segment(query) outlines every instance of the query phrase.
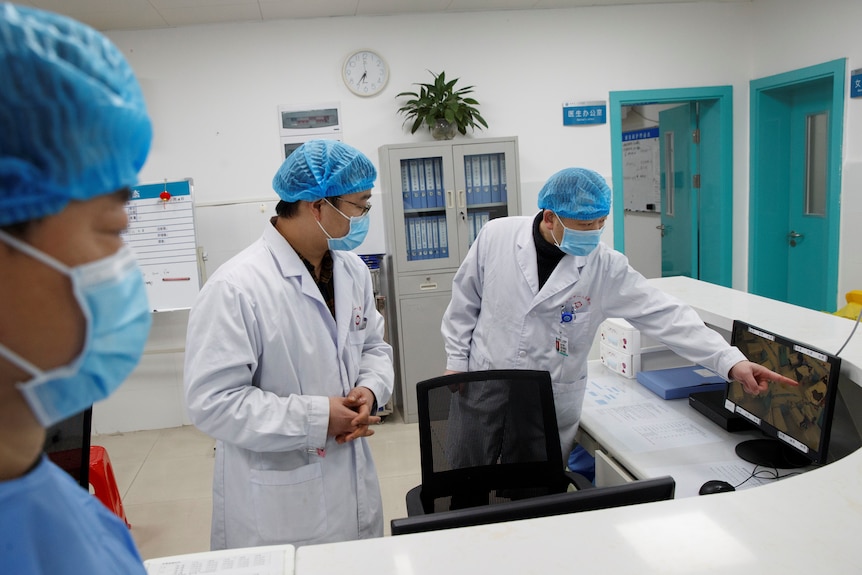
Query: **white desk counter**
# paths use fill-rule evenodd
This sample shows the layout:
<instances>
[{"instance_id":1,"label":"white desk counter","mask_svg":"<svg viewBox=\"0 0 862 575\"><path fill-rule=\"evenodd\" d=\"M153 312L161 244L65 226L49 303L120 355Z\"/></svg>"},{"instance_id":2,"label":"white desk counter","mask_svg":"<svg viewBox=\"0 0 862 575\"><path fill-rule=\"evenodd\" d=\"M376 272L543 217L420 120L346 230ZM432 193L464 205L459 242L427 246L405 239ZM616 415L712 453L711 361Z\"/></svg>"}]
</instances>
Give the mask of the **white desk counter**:
<instances>
[{"instance_id":1,"label":"white desk counter","mask_svg":"<svg viewBox=\"0 0 862 575\"><path fill-rule=\"evenodd\" d=\"M729 433L689 406L688 399L664 400L633 379L627 379L610 371L597 360L589 362L589 381L581 418L579 441L591 452L599 448L615 463L619 463L634 478L640 479L670 474L676 481L676 498L696 496L701 486L708 480L723 480L735 485L741 484L756 468L735 455L735 445L745 440L763 437L757 430ZM757 487L773 481L756 477L745 482L740 488ZM612 485L620 482L603 478L599 469L596 479L596 485ZM794 471L779 470L780 476Z\"/></svg>"},{"instance_id":2,"label":"white desk counter","mask_svg":"<svg viewBox=\"0 0 862 575\"><path fill-rule=\"evenodd\" d=\"M862 568L862 547L859 540L859 528L862 523L862 452L857 452L826 467L756 489L538 519L344 543L300 547L296 553L296 575L344 573L368 569L379 575L530 573L673 574L799 574L803 573L858 574Z\"/></svg>"},{"instance_id":3,"label":"white desk counter","mask_svg":"<svg viewBox=\"0 0 862 575\"><path fill-rule=\"evenodd\" d=\"M510 573L694 574L787 573L862 573L862 546L859 532L862 525L862 449L830 465L752 489L576 514L379 539L301 547L296 552L296 575L316 575L368 569L383 575ZM730 332L733 319L739 319L833 353L842 345L854 324L848 320L682 277L650 280L655 286L691 304L706 323ZM604 442L639 475L650 476L675 465L712 464L731 456L734 442L729 436L702 446L669 447L639 455L607 418L599 417L585 404L584 424ZM842 354L842 373L862 386L862 334L857 334ZM691 418L720 435L725 433L683 403L666 402L674 414ZM678 491L685 492L703 478L694 475L690 480L678 480Z\"/></svg>"},{"instance_id":4,"label":"white desk counter","mask_svg":"<svg viewBox=\"0 0 862 575\"><path fill-rule=\"evenodd\" d=\"M832 354L838 351L852 330L854 323L848 319L800 307L736 290L681 276L647 280L650 284L673 296L677 297L694 308L705 323L730 331L735 318L781 335L810 345ZM862 387L862 329L857 332L840 355L842 359L841 372Z\"/></svg>"}]
</instances>

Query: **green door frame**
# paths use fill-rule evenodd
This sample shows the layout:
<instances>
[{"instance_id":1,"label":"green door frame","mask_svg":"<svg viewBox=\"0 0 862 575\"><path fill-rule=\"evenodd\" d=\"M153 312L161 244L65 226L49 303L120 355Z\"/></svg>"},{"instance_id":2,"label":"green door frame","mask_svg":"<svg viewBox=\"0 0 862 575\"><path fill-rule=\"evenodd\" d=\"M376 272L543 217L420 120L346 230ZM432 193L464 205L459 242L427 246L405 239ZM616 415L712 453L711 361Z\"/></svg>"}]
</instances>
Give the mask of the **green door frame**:
<instances>
[{"instance_id":1,"label":"green door frame","mask_svg":"<svg viewBox=\"0 0 862 575\"><path fill-rule=\"evenodd\" d=\"M612 164L614 238L615 249L624 253L625 237L624 220L622 141L622 124L621 107L648 104L658 104L691 101L716 100L719 107L720 127L719 193L721 200L719 213L711 213L710 217L718 220L717 229L729 230L721 239L717 252L719 260L717 267L720 271L714 283L730 287L732 283L733 217L733 160L732 153L733 131L732 86L704 87L610 92L610 117Z\"/></svg>"},{"instance_id":2,"label":"green door frame","mask_svg":"<svg viewBox=\"0 0 862 575\"><path fill-rule=\"evenodd\" d=\"M843 135L846 58L840 58L832 61L750 81L750 162L749 207L749 229L751 233L749 240L748 291L757 294L758 284L758 270L762 268L759 258L761 238L757 234L759 209L757 190L761 189L763 170L757 161L760 149L761 137L758 120L760 116L762 101L768 91L822 79L832 79L832 112L829 119L829 145L832 152L830 159L826 209L833 223L827 232L827 275L824 289L835 297L834 303L838 303L838 274L840 235L840 199L842 182L841 169L843 158Z\"/></svg>"}]
</instances>

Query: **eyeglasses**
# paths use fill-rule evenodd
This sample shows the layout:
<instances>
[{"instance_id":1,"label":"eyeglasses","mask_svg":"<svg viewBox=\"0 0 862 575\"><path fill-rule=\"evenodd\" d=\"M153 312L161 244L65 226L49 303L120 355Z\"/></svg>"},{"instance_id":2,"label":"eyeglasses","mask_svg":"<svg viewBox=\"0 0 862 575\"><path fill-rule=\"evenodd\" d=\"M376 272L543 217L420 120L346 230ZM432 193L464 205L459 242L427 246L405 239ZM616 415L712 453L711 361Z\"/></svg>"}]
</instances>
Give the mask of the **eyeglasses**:
<instances>
[{"instance_id":1,"label":"eyeglasses","mask_svg":"<svg viewBox=\"0 0 862 575\"><path fill-rule=\"evenodd\" d=\"M347 203L353 206L362 210L361 216L365 215L369 212L372 207L372 205L370 202L363 205L358 204L344 199L340 197L336 200Z\"/></svg>"}]
</instances>

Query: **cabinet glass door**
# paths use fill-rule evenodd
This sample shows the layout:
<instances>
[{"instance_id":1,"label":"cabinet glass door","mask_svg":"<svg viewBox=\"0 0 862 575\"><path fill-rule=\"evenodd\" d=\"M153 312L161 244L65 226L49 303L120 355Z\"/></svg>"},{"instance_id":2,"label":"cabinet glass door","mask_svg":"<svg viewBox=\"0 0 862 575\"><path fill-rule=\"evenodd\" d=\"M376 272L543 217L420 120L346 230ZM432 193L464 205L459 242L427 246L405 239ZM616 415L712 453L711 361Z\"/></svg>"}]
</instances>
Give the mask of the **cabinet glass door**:
<instances>
[{"instance_id":1,"label":"cabinet glass door","mask_svg":"<svg viewBox=\"0 0 862 575\"><path fill-rule=\"evenodd\" d=\"M452 184L453 183L451 154L442 154L440 149L413 148L406 150L393 150L390 164L393 194L400 192L401 202L393 196L396 234L396 253L401 271L430 269L457 266L459 254L457 238L454 225Z\"/></svg>"},{"instance_id":2,"label":"cabinet glass door","mask_svg":"<svg viewBox=\"0 0 862 575\"><path fill-rule=\"evenodd\" d=\"M459 227L460 247L463 258L482 226L490 220L518 212L517 206L511 206L510 202L515 200L516 194L509 195L509 182L514 182L516 176L514 166L516 161L514 144L504 142L491 144L473 144L454 146L456 205L457 218Z\"/></svg>"}]
</instances>

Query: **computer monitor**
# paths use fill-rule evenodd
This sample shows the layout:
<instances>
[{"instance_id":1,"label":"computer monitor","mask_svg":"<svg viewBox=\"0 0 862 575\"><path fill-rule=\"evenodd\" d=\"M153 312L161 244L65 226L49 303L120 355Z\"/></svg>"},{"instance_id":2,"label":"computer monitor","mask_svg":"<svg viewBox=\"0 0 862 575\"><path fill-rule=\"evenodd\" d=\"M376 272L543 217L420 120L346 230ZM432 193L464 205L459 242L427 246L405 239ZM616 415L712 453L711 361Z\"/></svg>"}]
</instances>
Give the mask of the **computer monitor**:
<instances>
[{"instance_id":1,"label":"computer monitor","mask_svg":"<svg viewBox=\"0 0 862 575\"><path fill-rule=\"evenodd\" d=\"M798 382L798 386L769 382L768 391L757 396L746 393L739 382L730 382L727 387L725 406L728 410L742 415L769 437L741 442L736 448L736 453L744 460L760 465L781 468L792 468L825 463L839 378L840 358L741 321L735 320L730 340L748 359Z\"/></svg>"},{"instance_id":2,"label":"computer monitor","mask_svg":"<svg viewBox=\"0 0 862 575\"><path fill-rule=\"evenodd\" d=\"M89 463L92 413L92 406L86 410L57 423L47 429L43 450L54 463L67 472L85 489L89 489Z\"/></svg>"},{"instance_id":3,"label":"computer monitor","mask_svg":"<svg viewBox=\"0 0 862 575\"><path fill-rule=\"evenodd\" d=\"M391 520L391 534L397 535L511 521L557 515L673 499L675 490L675 481L669 476L640 480L616 486L600 487L482 506L419 515Z\"/></svg>"}]
</instances>

